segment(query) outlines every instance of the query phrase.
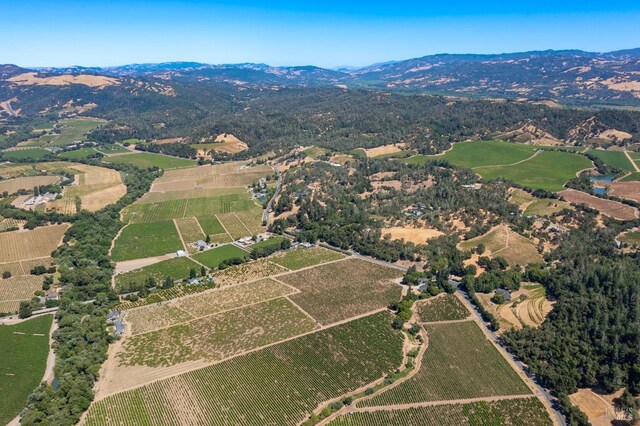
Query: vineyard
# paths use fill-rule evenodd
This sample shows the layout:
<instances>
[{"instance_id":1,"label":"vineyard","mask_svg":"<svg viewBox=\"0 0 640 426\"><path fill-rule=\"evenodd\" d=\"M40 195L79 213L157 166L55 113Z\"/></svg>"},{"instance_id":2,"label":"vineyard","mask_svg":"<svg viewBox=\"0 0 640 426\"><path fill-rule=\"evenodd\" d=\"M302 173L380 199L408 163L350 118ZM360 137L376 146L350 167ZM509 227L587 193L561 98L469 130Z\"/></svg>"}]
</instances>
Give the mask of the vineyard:
<instances>
[{"instance_id":1,"label":"vineyard","mask_svg":"<svg viewBox=\"0 0 640 426\"><path fill-rule=\"evenodd\" d=\"M30 300L34 295L34 291L42 290L43 276L23 275L19 275L4 279L0 279L0 302Z\"/></svg>"},{"instance_id":2,"label":"vineyard","mask_svg":"<svg viewBox=\"0 0 640 426\"><path fill-rule=\"evenodd\" d=\"M129 224L125 227L116 241L111 254L114 261L121 261L162 255L184 249L173 221L169 220L164 222Z\"/></svg>"},{"instance_id":3,"label":"vineyard","mask_svg":"<svg viewBox=\"0 0 640 426\"><path fill-rule=\"evenodd\" d=\"M538 398L529 398L484 402L484 401L465 404L451 404L391 410L364 412L356 412L350 415L341 416L329 424L332 426L376 426L399 425L424 426L456 426L460 425L479 426L499 425L522 426L549 426L553 424Z\"/></svg>"},{"instance_id":4,"label":"vineyard","mask_svg":"<svg viewBox=\"0 0 640 426\"><path fill-rule=\"evenodd\" d=\"M344 258L344 255L335 251L319 247L315 247L307 249L301 248L290 250L283 253L278 253L271 257L270 260L275 263L292 270L296 270Z\"/></svg>"},{"instance_id":5,"label":"vineyard","mask_svg":"<svg viewBox=\"0 0 640 426\"><path fill-rule=\"evenodd\" d=\"M214 290L186 297L167 303L156 305L151 305L133 310L127 313L127 322L131 324L133 334L142 333L188 321L192 319L265 301L290 294L294 291L285 285L270 279L265 279L246 284Z\"/></svg>"},{"instance_id":6,"label":"vineyard","mask_svg":"<svg viewBox=\"0 0 640 426\"><path fill-rule=\"evenodd\" d=\"M251 262L230 267L221 271L218 271L213 274L217 280L216 283L220 286L224 286L242 283L272 276L287 271L280 266L273 263L266 259L260 259Z\"/></svg>"},{"instance_id":7,"label":"vineyard","mask_svg":"<svg viewBox=\"0 0 640 426\"><path fill-rule=\"evenodd\" d=\"M116 356L121 365L169 366L188 361L204 360L209 361L217 361L236 354L314 330L317 326L314 322L287 300L281 298L204 317L166 328L133 336L124 340L123 351Z\"/></svg>"},{"instance_id":8,"label":"vineyard","mask_svg":"<svg viewBox=\"0 0 640 426\"><path fill-rule=\"evenodd\" d=\"M525 395L532 392L493 345L487 340L474 320L460 323L438 324L425 326L429 340L428 347L422 359L422 368L411 378L397 386L371 399L362 402L361 406L382 406L429 401L452 400L470 398L509 395Z\"/></svg>"},{"instance_id":9,"label":"vineyard","mask_svg":"<svg viewBox=\"0 0 640 426\"><path fill-rule=\"evenodd\" d=\"M470 313L460 301L457 297L451 294L443 294L443 295L427 300L418 302L414 305L421 322L431 322L457 320L462 320L469 317Z\"/></svg>"},{"instance_id":10,"label":"vineyard","mask_svg":"<svg viewBox=\"0 0 640 426\"><path fill-rule=\"evenodd\" d=\"M308 312L322 324L328 324L388 306L392 302L400 299L401 288L397 283L402 275L402 271L359 259L345 259L347 260L332 263L281 276L280 280L300 290L301 293L291 296L292 300Z\"/></svg>"},{"instance_id":11,"label":"vineyard","mask_svg":"<svg viewBox=\"0 0 640 426\"><path fill-rule=\"evenodd\" d=\"M391 316L386 313L380 313L311 334L217 364L146 385L137 389L110 396L95 402L89 410L86 420L86 426L109 425L159 425L200 424L223 425L237 424L262 426L271 425L294 424L304 419L319 403L356 389L379 378L386 372L397 368L402 360L402 336L390 328Z\"/></svg>"},{"instance_id":12,"label":"vineyard","mask_svg":"<svg viewBox=\"0 0 640 426\"><path fill-rule=\"evenodd\" d=\"M216 284L210 284L195 285L190 285L186 284L178 285L169 289L160 290L152 293L147 297L138 299L136 302L126 301L120 303L116 308L119 310L125 310L159 303L185 296L206 291L214 288Z\"/></svg>"},{"instance_id":13,"label":"vineyard","mask_svg":"<svg viewBox=\"0 0 640 426\"><path fill-rule=\"evenodd\" d=\"M175 219L176 225L183 239L187 243L194 242L200 240L204 240L205 237L197 219L194 217L183 218Z\"/></svg>"},{"instance_id":14,"label":"vineyard","mask_svg":"<svg viewBox=\"0 0 640 426\"><path fill-rule=\"evenodd\" d=\"M44 257L42 258L30 259L21 261L4 263L0 264L0 273L7 271L13 275L11 276L20 275L26 275L30 274L31 269L37 266L42 266L49 267L53 265L53 259L50 257Z\"/></svg>"},{"instance_id":15,"label":"vineyard","mask_svg":"<svg viewBox=\"0 0 640 426\"><path fill-rule=\"evenodd\" d=\"M168 276L175 280L188 277L192 268L199 271L200 266L186 257L177 257L166 260L147 266L124 273L115 276L116 291L123 292L123 290L130 289L136 284L143 284L151 277L159 286Z\"/></svg>"},{"instance_id":16,"label":"vineyard","mask_svg":"<svg viewBox=\"0 0 640 426\"><path fill-rule=\"evenodd\" d=\"M247 236L255 235L248 226L246 226L244 222L241 221L235 212L226 213L218 214L216 216L231 237L235 240ZM260 231L256 233L263 232Z\"/></svg>"},{"instance_id":17,"label":"vineyard","mask_svg":"<svg viewBox=\"0 0 640 426\"><path fill-rule=\"evenodd\" d=\"M70 225L64 224L47 226L25 231L16 231L0 233L0 247L2 247L2 251L0 251L0 263L13 262L29 259L45 257L50 256L52 251L61 243L64 234Z\"/></svg>"}]
</instances>

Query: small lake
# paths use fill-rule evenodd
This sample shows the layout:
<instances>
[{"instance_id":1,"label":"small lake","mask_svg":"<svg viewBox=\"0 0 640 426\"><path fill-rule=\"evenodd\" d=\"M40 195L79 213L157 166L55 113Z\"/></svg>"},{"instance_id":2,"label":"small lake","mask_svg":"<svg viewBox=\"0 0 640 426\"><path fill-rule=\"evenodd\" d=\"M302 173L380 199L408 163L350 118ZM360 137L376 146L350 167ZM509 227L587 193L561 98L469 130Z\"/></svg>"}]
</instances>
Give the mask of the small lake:
<instances>
[{"instance_id":1,"label":"small lake","mask_svg":"<svg viewBox=\"0 0 640 426\"><path fill-rule=\"evenodd\" d=\"M594 193L597 195L606 195L606 188L598 187L594 187Z\"/></svg>"},{"instance_id":2,"label":"small lake","mask_svg":"<svg viewBox=\"0 0 640 426\"><path fill-rule=\"evenodd\" d=\"M592 181L590 182L612 182L615 176L616 175L610 175L606 176L591 176L588 178Z\"/></svg>"}]
</instances>

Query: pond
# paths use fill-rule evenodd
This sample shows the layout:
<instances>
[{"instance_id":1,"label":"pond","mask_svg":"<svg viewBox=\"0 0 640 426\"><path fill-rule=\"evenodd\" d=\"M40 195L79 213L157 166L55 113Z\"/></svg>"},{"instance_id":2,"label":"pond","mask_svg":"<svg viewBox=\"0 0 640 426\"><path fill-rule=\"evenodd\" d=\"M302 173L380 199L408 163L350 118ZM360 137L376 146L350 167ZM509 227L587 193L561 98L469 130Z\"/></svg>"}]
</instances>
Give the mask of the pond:
<instances>
[{"instance_id":1,"label":"pond","mask_svg":"<svg viewBox=\"0 0 640 426\"><path fill-rule=\"evenodd\" d=\"M588 178L592 181L590 182L612 182L615 177L615 175L609 175L605 176L591 176Z\"/></svg>"}]
</instances>

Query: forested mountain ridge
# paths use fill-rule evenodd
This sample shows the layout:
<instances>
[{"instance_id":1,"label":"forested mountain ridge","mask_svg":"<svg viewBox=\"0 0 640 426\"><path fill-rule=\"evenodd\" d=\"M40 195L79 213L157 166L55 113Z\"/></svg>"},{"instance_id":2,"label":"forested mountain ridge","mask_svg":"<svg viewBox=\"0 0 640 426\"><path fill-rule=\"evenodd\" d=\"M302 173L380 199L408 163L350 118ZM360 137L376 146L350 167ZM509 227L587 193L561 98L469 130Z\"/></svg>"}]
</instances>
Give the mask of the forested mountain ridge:
<instances>
[{"instance_id":1,"label":"forested mountain ridge","mask_svg":"<svg viewBox=\"0 0 640 426\"><path fill-rule=\"evenodd\" d=\"M471 54L440 54L373 65L357 69L349 67L330 69L313 66L274 66L250 63L213 65L195 62L173 62L154 64L136 64L108 67L86 67L44 68L29 70L10 65L0 65L0 78L4 80L23 72L36 71L42 76L90 74L121 78L156 78L168 82L208 82L229 84L240 90L291 87L326 87L333 86L444 94L466 97L480 97L514 99L533 101L552 101L568 105L591 106L607 105L640 106L640 48L603 53L585 52L580 50L540 51L483 55Z\"/></svg>"}]
</instances>

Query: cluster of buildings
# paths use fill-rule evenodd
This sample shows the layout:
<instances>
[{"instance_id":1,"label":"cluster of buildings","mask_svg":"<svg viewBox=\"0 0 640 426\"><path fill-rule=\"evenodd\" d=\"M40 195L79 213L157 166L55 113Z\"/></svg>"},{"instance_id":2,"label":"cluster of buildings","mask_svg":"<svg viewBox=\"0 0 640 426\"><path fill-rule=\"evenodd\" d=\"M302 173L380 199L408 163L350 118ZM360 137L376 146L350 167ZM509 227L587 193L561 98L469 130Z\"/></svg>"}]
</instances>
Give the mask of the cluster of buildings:
<instances>
[{"instance_id":1,"label":"cluster of buildings","mask_svg":"<svg viewBox=\"0 0 640 426\"><path fill-rule=\"evenodd\" d=\"M53 201L57 198L58 194L52 193L47 192L47 193L34 196L24 201L23 204L24 207L29 207L47 203Z\"/></svg>"},{"instance_id":2,"label":"cluster of buildings","mask_svg":"<svg viewBox=\"0 0 640 426\"><path fill-rule=\"evenodd\" d=\"M122 318L122 312L118 311L110 311L107 315L107 324L113 325L114 329L115 336L123 336L126 330L126 326Z\"/></svg>"}]
</instances>

